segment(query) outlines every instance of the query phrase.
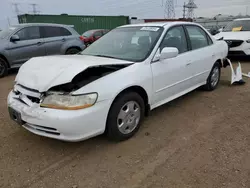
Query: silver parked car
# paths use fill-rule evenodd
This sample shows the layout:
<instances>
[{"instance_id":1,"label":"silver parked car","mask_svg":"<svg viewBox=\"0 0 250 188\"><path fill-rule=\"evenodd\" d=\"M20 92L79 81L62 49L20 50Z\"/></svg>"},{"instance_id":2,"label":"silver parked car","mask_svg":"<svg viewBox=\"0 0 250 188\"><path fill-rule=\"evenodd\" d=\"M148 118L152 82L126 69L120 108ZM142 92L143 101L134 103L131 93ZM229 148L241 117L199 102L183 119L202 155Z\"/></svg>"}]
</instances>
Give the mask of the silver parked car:
<instances>
[{"instance_id":1,"label":"silver parked car","mask_svg":"<svg viewBox=\"0 0 250 188\"><path fill-rule=\"evenodd\" d=\"M21 24L12 26L7 29L0 32L0 77L4 77L7 73L9 68L18 68L25 62L31 58L41 56L63 54L75 54L81 51L85 48L84 42L82 37L76 32L72 26L55 24L47 24L33 23L31 24Z\"/></svg>"}]
</instances>

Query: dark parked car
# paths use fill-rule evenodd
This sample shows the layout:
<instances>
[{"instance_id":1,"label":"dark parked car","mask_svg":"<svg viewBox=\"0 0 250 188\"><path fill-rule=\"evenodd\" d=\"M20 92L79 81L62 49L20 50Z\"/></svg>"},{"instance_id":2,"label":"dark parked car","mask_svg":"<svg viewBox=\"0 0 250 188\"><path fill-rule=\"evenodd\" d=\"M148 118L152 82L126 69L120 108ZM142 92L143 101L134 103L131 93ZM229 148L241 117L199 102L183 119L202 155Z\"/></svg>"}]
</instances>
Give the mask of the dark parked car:
<instances>
[{"instance_id":1,"label":"dark parked car","mask_svg":"<svg viewBox=\"0 0 250 188\"><path fill-rule=\"evenodd\" d=\"M31 58L40 56L66 54L75 54L81 51L85 48L84 42L81 36L76 32L72 26L55 24L43 24L33 23L31 24L21 24L12 26L7 29L0 32L0 77L4 77L7 73L9 68L18 68L25 62Z\"/></svg>"},{"instance_id":2,"label":"dark parked car","mask_svg":"<svg viewBox=\"0 0 250 188\"><path fill-rule=\"evenodd\" d=\"M84 32L82 36L84 41L86 45L90 45L91 44L95 41L97 40L104 35L110 31L106 29L95 29L97 30L91 30L85 32L85 34Z\"/></svg>"}]
</instances>

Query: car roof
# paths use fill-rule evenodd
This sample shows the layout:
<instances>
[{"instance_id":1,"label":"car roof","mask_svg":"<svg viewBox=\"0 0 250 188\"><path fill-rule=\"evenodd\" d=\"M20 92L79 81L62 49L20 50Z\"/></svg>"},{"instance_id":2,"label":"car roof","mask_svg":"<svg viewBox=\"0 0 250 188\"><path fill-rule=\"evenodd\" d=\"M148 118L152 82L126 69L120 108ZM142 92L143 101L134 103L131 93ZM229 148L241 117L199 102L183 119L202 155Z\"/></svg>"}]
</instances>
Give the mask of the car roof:
<instances>
[{"instance_id":1,"label":"car roof","mask_svg":"<svg viewBox=\"0 0 250 188\"><path fill-rule=\"evenodd\" d=\"M250 18L242 18L238 19L233 20L235 21L241 21L250 20Z\"/></svg>"},{"instance_id":2,"label":"car roof","mask_svg":"<svg viewBox=\"0 0 250 188\"><path fill-rule=\"evenodd\" d=\"M145 26L145 27L147 26L151 27L149 26L161 27L165 27L182 24L185 25L200 25L193 22L189 22L175 21L171 22L171 21L169 22L157 22L143 23L135 24L131 24L120 26L121 27L137 27L135 26L141 27Z\"/></svg>"},{"instance_id":3,"label":"car roof","mask_svg":"<svg viewBox=\"0 0 250 188\"><path fill-rule=\"evenodd\" d=\"M47 23L25 23L21 24L17 24L10 26L13 27L20 27L35 26L53 26L68 27L75 27L72 25L59 24Z\"/></svg>"}]
</instances>

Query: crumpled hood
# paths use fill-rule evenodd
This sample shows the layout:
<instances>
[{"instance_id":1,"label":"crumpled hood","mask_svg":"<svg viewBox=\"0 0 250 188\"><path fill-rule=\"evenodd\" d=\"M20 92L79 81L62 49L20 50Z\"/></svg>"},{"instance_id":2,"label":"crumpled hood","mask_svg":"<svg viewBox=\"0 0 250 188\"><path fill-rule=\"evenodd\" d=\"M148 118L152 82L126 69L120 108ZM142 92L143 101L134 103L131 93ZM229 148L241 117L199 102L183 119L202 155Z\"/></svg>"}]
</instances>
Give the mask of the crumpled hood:
<instances>
[{"instance_id":1,"label":"crumpled hood","mask_svg":"<svg viewBox=\"0 0 250 188\"><path fill-rule=\"evenodd\" d=\"M249 40L250 38L250 32L248 31L242 31L238 32L222 32L214 36L216 39L220 39L222 36L224 39L225 40Z\"/></svg>"},{"instance_id":2,"label":"crumpled hood","mask_svg":"<svg viewBox=\"0 0 250 188\"><path fill-rule=\"evenodd\" d=\"M121 60L106 58L90 56L80 55L71 55L67 56L65 55L63 56L52 56L32 58L21 66L15 80L17 83L22 85L28 88L37 90L40 92L44 92L51 88L51 87L71 82L74 77L78 74L90 67L98 66L107 65L131 64L131 62Z\"/></svg>"}]
</instances>

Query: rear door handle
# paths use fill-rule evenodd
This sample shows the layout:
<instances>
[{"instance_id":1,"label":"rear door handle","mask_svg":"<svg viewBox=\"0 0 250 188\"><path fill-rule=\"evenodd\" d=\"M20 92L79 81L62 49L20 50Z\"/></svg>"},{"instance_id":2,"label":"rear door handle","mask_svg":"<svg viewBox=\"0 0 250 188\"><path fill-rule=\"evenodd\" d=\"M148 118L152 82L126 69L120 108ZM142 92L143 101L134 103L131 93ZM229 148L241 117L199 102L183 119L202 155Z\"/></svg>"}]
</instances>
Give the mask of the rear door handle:
<instances>
[{"instance_id":1,"label":"rear door handle","mask_svg":"<svg viewBox=\"0 0 250 188\"><path fill-rule=\"evenodd\" d=\"M41 42L37 42L38 47L39 46L45 43Z\"/></svg>"}]
</instances>

